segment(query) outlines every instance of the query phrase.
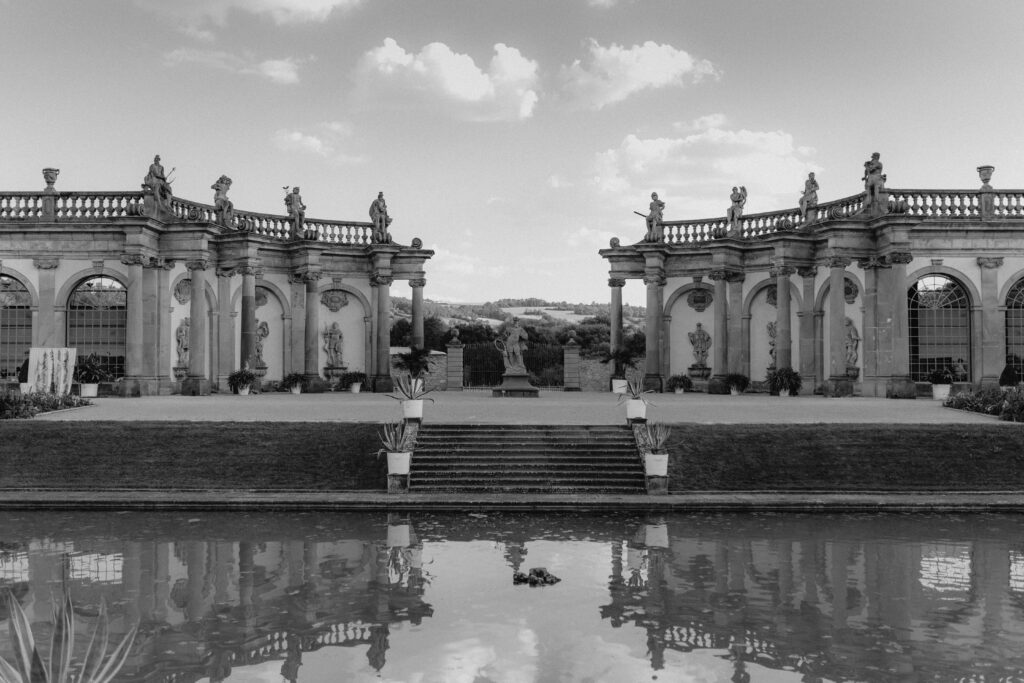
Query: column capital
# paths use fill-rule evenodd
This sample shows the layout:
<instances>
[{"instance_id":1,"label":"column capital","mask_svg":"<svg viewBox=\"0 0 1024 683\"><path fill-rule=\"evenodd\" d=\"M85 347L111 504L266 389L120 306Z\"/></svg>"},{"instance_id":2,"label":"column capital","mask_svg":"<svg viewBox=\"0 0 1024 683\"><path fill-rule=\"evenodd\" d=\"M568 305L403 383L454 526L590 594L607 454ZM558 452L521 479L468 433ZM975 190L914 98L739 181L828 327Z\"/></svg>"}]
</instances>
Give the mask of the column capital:
<instances>
[{"instance_id":1,"label":"column capital","mask_svg":"<svg viewBox=\"0 0 1024 683\"><path fill-rule=\"evenodd\" d=\"M833 269L841 268L844 269L848 267L852 264L852 259L846 256L834 255L826 257L826 264L828 268Z\"/></svg>"},{"instance_id":2,"label":"column capital","mask_svg":"<svg viewBox=\"0 0 1024 683\"><path fill-rule=\"evenodd\" d=\"M889 268L891 265L886 256L868 256L870 257L859 259L857 262L859 267L864 270Z\"/></svg>"},{"instance_id":3,"label":"column capital","mask_svg":"<svg viewBox=\"0 0 1024 683\"><path fill-rule=\"evenodd\" d=\"M797 268L797 272L801 277L806 278L812 278L816 277L818 270L817 266L811 266L807 267L801 267Z\"/></svg>"},{"instance_id":4,"label":"column capital","mask_svg":"<svg viewBox=\"0 0 1024 683\"><path fill-rule=\"evenodd\" d=\"M410 287L415 288L421 288L425 287L426 283L426 278L415 278L408 281Z\"/></svg>"},{"instance_id":5,"label":"column capital","mask_svg":"<svg viewBox=\"0 0 1024 683\"><path fill-rule=\"evenodd\" d=\"M244 276L255 276L258 270L256 266L251 264L246 263L237 267L237 272Z\"/></svg>"},{"instance_id":6,"label":"column capital","mask_svg":"<svg viewBox=\"0 0 1024 683\"><path fill-rule=\"evenodd\" d=\"M235 267L218 267L215 272L217 277L230 278L237 274L239 269Z\"/></svg>"},{"instance_id":7,"label":"column capital","mask_svg":"<svg viewBox=\"0 0 1024 683\"><path fill-rule=\"evenodd\" d=\"M289 283L294 284L300 284L304 281L303 278L303 274L299 272L290 272L288 275L288 279Z\"/></svg>"},{"instance_id":8,"label":"column capital","mask_svg":"<svg viewBox=\"0 0 1024 683\"><path fill-rule=\"evenodd\" d=\"M187 269L191 271L200 270L204 271L208 268L209 264L209 259L192 259L185 261L185 265Z\"/></svg>"},{"instance_id":9,"label":"column capital","mask_svg":"<svg viewBox=\"0 0 1024 683\"><path fill-rule=\"evenodd\" d=\"M375 287L384 286L389 286L393 283L394 279L392 275L384 273L380 271L374 271L371 275L370 280L370 284Z\"/></svg>"},{"instance_id":10,"label":"column capital","mask_svg":"<svg viewBox=\"0 0 1024 683\"><path fill-rule=\"evenodd\" d=\"M649 273L644 275L643 280L648 287L653 286L664 286L666 283L666 279L663 273Z\"/></svg>"},{"instance_id":11,"label":"column capital","mask_svg":"<svg viewBox=\"0 0 1024 683\"><path fill-rule=\"evenodd\" d=\"M977 264L984 269L996 269L1002 266L1004 261L1004 257L977 257Z\"/></svg>"},{"instance_id":12,"label":"column capital","mask_svg":"<svg viewBox=\"0 0 1024 683\"><path fill-rule=\"evenodd\" d=\"M312 270L301 273L302 281L306 283L317 282L321 278L322 274L320 271Z\"/></svg>"},{"instance_id":13,"label":"column capital","mask_svg":"<svg viewBox=\"0 0 1024 683\"><path fill-rule=\"evenodd\" d=\"M772 277L787 277L795 273L796 269L792 266L784 265L777 265L769 268L769 275Z\"/></svg>"},{"instance_id":14,"label":"column capital","mask_svg":"<svg viewBox=\"0 0 1024 683\"><path fill-rule=\"evenodd\" d=\"M123 265L130 266L143 266L148 265L149 260L140 253L125 253L120 255L120 261Z\"/></svg>"},{"instance_id":15,"label":"column capital","mask_svg":"<svg viewBox=\"0 0 1024 683\"><path fill-rule=\"evenodd\" d=\"M745 281L746 274L741 271L727 271L725 280L730 283L741 283Z\"/></svg>"},{"instance_id":16,"label":"column capital","mask_svg":"<svg viewBox=\"0 0 1024 683\"><path fill-rule=\"evenodd\" d=\"M908 252L891 252L887 257L889 262L894 265L905 265L911 263L913 259L912 253Z\"/></svg>"},{"instance_id":17,"label":"column capital","mask_svg":"<svg viewBox=\"0 0 1024 683\"><path fill-rule=\"evenodd\" d=\"M708 277L713 281L724 281L728 279L729 271L722 269L718 270L713 270L708 273Z\"/></svg>"},{"instance_id":18,"label":"column capital","mask_svg":"<svg viewBox=\"0 0 1024 683\"><path fill-rule=\"evenodd\" d=\"M616 287L620 288L625 286L626 282L625 278L608 278L608 285L611 289Z\"/></svg>"},{"instance_id":19,"label":"column capital","mask_svg":"<svg viewBox=\"0 0 1024 683\"><path fill-rule=\"evenodd\" d=\"M59 258L34 258L33 263L34 267L40 270L52 270L57 268L59 264Z\"/></svg>"}]
</instances>

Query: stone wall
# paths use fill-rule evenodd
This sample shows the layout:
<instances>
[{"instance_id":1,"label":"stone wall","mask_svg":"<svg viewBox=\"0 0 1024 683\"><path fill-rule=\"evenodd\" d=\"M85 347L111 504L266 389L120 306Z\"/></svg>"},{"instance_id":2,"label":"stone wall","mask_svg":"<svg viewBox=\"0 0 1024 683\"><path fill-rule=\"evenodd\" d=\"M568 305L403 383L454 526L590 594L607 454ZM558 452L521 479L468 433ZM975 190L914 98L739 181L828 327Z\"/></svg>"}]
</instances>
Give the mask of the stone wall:
<instances>
[{"instance_id":1,"label":"stone wall","mask_svg":"<svg viewBox=\"0 0 1024 683\"><path fill-rule=\"evenodd\" d=\"M605 364L596 358L580 358L580 391L605 392L609 391L612 368L610 363ZM632 368L627 371L627 379L643 379L645 359L641 357L636 364L637 368Z\"/></svg>"}]
</instances>

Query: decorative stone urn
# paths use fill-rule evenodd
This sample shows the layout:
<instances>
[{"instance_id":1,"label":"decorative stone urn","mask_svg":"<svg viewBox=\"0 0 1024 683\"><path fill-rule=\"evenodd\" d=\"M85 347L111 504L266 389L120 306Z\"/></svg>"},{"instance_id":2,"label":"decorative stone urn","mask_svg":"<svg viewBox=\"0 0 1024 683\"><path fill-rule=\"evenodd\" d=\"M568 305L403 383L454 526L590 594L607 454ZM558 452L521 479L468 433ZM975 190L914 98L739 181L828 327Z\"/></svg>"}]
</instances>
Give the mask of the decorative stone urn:
<instances>
[{"instance_id":1,"label":"decorative stone urn","mask_svg":"<svg viewBox=\"0 0 1024 683\"><path fill-rule=\"evenodd\" d=\"M983 189L991 189L989 183L994 171L994 166L988 165L980 166L976 168L983 185Z\"/></svg>"}]
</instances>

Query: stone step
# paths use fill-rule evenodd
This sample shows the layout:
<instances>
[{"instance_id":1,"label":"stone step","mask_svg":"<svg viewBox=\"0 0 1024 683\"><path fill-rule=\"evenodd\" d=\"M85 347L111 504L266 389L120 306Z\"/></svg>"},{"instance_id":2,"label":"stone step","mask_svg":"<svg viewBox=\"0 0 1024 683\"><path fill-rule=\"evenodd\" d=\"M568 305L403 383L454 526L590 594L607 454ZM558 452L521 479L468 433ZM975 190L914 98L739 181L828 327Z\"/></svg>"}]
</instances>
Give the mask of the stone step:
<instances>
[{"instance_id":1,"label":"stone step","mask_svg":"<svg viewBox=\"0 0 1024 683\"><path fill-rule=\"evenodd\" d=\"M428 447L418 446L414 449L417 455L427 455L462 454L473 453L485 457L489 456L498 457L505 455L513 457L520 455L539 455L562 454L576 458L592 456L598 457L605 456L623 456L636 453L635 448L609 447L554 447L547 445L540 446L519 444L510 445L506 444L474 444L467 445L433 446Z\"/></svg>"},{"instance_id":2,"label":"stone step","mask_svg":"<svg viewBox=\"0 0 1024 683\"><path fill-rule=\"evenodd\" d=\"M630 486L625 487L603 486L586 487L580 486L565 487L551 486L505 486L497 485L475 486L464 486L460 485L445 487L410 487L410 491L414 493L483 493L506 494L560 494L569 495L592 494L606 494L637 495L645 493L645 488Z\"/></svg>"},{"instance_id":3,"label":"stone step","mask_svg":"<svg viewBox=\"0 0 1024 683\"><path fill-rule=\"evenodd\" d=\"M531 462L513 463L497 466L492 463L465 461L455 461L453 462L427 463L418 463L410 467L411 474L425 474L450 472L455 473L467 472L486 473L501 476L512 473L553 473L558 474L567 473L580 475L581 469L577 463L537 463ZM613 474L623 474L632 476L637 470L630 464L619 462L597 464L589 463L586 471L593 475L607 476Z\"/></svg>"}]
</instances>

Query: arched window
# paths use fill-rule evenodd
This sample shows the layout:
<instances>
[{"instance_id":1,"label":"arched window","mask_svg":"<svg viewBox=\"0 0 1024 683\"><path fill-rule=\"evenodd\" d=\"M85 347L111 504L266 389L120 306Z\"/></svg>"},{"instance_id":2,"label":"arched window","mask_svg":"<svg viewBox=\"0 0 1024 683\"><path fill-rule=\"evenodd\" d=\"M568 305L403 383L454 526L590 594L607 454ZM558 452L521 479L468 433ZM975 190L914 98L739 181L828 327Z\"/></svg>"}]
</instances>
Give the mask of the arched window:
<instances>
[{"instance_id":1,"label":"arched window","mask_svg":"<svg viewBox=\"0 0 1024 683\"><path fill-rule=\"evenodd\" d=\"M127 305L127 292L121 283L111 278L99 276L90 278L79 284L71 294L68 302L67 323L67 346L76 348L79 356L94 354L98 355L102 364L113 378L123 377L125 372Z\"/></svg>"},{"instance_id":2,"label":"arched window","mask_svg":"<svg viewBox=\"0 0 1024 683\"><path fill-rule=\"evenodd\" d=\"M1016 283L1007 294L1005 319L1006 337L1006 363L1014 366L1019 375L1024 373L1024 278Z\"/></svg>"},{"instance_id":3,"label":"arched window","mask_svg":"<svg viewBox=\"0 0 1024 683\"><path fill-rule=\"evenodd\" d=\"M0 377L14 378L21 363L27 358L26 353L31 348L32 336L31 296L23 284L12 276L2 275L0 279Z\"/></svg>"},{"instance_id":4,"label":"arched window","mask_svg":"<svg viewBox=\"0 0 1024 683\"><path fill-rule=\"evenodd\" d=\"M927 381L928 375L935 370L949 370L960 379L970 379L970 303L965 290L957 281L942 275L928 275L921 278L910 288L908 305L910 348L910 369L912 380Z\"/></svg>"}]
</instances>

